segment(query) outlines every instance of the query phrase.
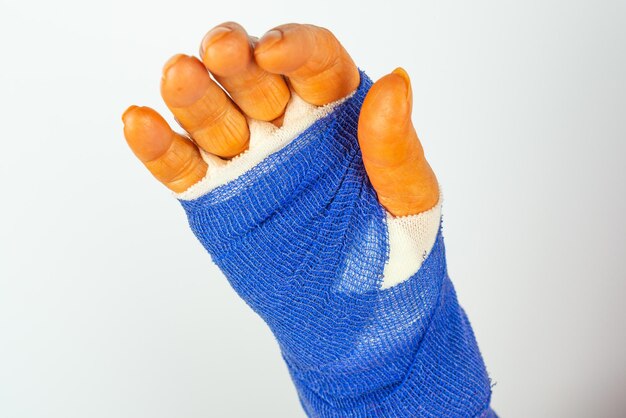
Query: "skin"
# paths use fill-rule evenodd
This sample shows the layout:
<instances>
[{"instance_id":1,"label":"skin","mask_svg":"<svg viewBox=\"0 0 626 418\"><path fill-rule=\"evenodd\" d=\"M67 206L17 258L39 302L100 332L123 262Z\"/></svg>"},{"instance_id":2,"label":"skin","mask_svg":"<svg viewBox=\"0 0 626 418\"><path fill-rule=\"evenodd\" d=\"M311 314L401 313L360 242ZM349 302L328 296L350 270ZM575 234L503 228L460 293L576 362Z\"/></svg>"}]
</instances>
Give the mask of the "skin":
<instances>
[{"instance_id":1,"label":"skin","mask_svg":"<svg viewBox=\"0 0 626 418\"><path fill-rule=\"evenodd\" d=\"M174 192L183 192L205 176L207 168L198 148L226 159L234 157L248 148L249 136L246 116L272 122L279 127L290 95L289 86L306 101L315 105L324 105L346 96L359 86L358 69L346 51L329 30L312 25L288 24L279 26L269 31L260 39L249 36L243 27L233 22L226 22L210 30L201 42L199 58L178 54L166 61L161 82L162 98L187 135L176 134L157 112L147 107L130 106L123 114L124 134L130 148L151 173L162 183ZM425 158L422 146L411 121L412 93L409 76L401 67L377 81L366 96L359 119L358 136L366 171L382 205L394 216L418 214L433 207L439 199L438 181Z\"/></svg>"}]
</instances>

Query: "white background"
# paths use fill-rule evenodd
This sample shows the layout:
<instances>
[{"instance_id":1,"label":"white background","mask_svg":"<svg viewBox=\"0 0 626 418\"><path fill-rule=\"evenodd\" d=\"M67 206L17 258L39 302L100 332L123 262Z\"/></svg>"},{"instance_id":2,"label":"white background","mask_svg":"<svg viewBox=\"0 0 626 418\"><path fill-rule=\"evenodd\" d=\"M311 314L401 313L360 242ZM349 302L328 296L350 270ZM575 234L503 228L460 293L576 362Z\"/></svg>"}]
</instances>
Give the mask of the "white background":
<instances>
[{"instance_id":1,"label":"white background","mask_svg":"<svg viewBox=\"0 0 626 418\"><path fill-rule=\"evenodd\" d=\"M444 226L450 274L472 322L495 387L492 406L504 417L626 417L626 221L626 128L626 3L622 1L363 2L191 1L49 1L33 2L0 0L1 215L0 220L0 418L198 417L303 417L284 364L268 329L233 292L189 230L180 204L139 165L124 142L120 115L130 103L166 110L159 97L160 69L169 56L179 52L195 54L204 33L225 20L236 20L258 36L275 25L288 22L312 23L332 29L359 65L376 79L400 65L413 77L415 125L444 190Z\"/></svg>"}]
</instances>

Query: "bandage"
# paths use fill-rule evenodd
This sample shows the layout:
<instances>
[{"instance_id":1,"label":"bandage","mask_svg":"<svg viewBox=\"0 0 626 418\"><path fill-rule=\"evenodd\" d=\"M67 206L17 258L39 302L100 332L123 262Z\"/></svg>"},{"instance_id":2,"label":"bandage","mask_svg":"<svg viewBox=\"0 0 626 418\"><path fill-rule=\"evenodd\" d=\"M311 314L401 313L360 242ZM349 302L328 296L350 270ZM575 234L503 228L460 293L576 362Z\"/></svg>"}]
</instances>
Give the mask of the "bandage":
<instances>
[{"instance_id":1,"label":"bandage","mask_svg":"<svg viewBox=\"0 0 626 418\"><path fill-rule=\"evenodd\" d=\"M249 149L229 162L203 153L209 167L206 178L177 196L187 214L191 229L240 296L264 319L275 335L306 414L312 417L492 417L489 407L491 391L490 382L469 321L459 304L447 271L441 224L441 198L435 207L420 214L395 218L381 206L365 171L357 137L358 115L372 81L361 71L361 84L351 96L322 107L311 106L294 94L287 108L281 129L267 122L249 120L251 136Z\"/></svg>"}]
</instances>

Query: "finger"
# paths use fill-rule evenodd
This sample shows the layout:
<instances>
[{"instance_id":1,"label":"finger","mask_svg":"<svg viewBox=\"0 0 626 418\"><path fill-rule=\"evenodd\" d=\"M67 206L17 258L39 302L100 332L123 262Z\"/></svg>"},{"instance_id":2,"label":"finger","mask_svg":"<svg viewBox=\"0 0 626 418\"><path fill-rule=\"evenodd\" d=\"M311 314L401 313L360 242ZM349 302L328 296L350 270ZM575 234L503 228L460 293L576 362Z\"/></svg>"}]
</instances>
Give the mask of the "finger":
<instances>
[{"instance_id":1,"label":"finger","mask_svg":"<svg viewBox=\"0 0 626 418\"><path fill-rule=\"evenodd\" d=\"M283 77L278 74L273 74L261 69L254 60L253 49L254 40L250 37L242 26L233 22L227 22L216 27L207 33L202 42L200 50L200 55L204 64L211 72L215 78L228 92L236 104L251 118L268 121L274 120L282 115L290 96L290 91Z\"/></svg>"},{"instance_id":2,"label":"finger","mask_svg":"<svg viewBox=\"0 0 626 418\"><path fill-rule=\"evenodd\" d=\"M436 177L424 155L423 149L411 121L412 94L409 76L403 69L398 68L375 83L368 93L364 101L359 118L358 137L366 170L381 203L392 215L399 216L417 214L432 208L439 200L439 191Z\"/></svg>"},{"instance_id":3,"label":"finger","mask_svg":"<svg viewBox=\"0 0 626 418\"><path fill-rule=\"evenodd\" d=\"M245 117L221 88L211 78L205 67L197 58L181 54L174 56L165 64L161 84L161 94L166 104L181 125L190 135L197 144L206 151L224 157L232 157L237 155L247 148L249 139L249 131Z\"/></svg>"},{"instance_id":4,"label":"finger","mask_svg":"<svg viewBox=\"0 0 626 418\"><path fill-rule=\"evenodd\" d=\"M293 88L305 101L317 105L323 105L346 96L358 87L360 80L360 76L357 67L343 47L329 30L312 25L286 24L275 28L266 33L260 40L254 51L256 62L265 70L287 76Z\"/></svg>"},{"instance_id":5,"label":"finger","mask_svg":"<svg viewBox=\"0 0 626 418\"><path fill-rule=\"evenodd\" d=\"M128 144L138 158L159 181L173 191L179 193L184 191L204 177L207 171L207 164L201 157L199 150L196 145L188 139L172 131L166 121L153 109L146 107L131 106L124 113L122 117L124 124L124 134Z\"/></svg>"}]
</instances>

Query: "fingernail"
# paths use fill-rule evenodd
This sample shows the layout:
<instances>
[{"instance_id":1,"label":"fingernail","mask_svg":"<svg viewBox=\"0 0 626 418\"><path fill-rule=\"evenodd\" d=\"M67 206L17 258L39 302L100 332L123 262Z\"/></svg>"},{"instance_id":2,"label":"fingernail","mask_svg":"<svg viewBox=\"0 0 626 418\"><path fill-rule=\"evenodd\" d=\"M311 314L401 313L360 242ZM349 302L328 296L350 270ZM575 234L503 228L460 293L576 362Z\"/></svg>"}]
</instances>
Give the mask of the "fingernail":
<instances>
[{"instance_id":1,"label":"fingernail","mask_svg":"<svg viewBox=\"0 0 626 418\"><path fill-rule=\"evenodd\" d=\"M406 93L407 99L410 98L411 90L411 84L410 79L407 72L403 69L403 68L399 67L392 71L392 73L401 76L405 82L406 86Z\"/></svg>"},{"instance_id":2,"label":"fingernail","mask_svg":"<svg viewBox=\"0 0 626 418\"><path fill-rule=\"evenodd\" d=\"M209 31L204 37L201 43L200 52L201 57L207 49L209 47L213 44L221 39L228 34L232 32L232 29L224 26L217 26Z\"/></svg>"},{"instance_id":3,"label":"fingernail","mask_svg":"<svg viewBox=\"0 0 626 418\"><path fill-rule=\"evenodd\" d=\"M261 53L266 51L270 49L277 43L282 39L283 35L281 31L276 29L272 29L264 34L260 40L256 49L256 53Z\"/></svg>"},{"instance_id":4,"label":"fingernail","mask_svg":"<svg viewBox=\"0 0 626 418\"><path fill-rule=\"evenodd\" d=\"M133 110L139 107L135 105L131 105L126 109L122 115L122 119L123 123L126 123L126 119L129 113Z\"/></svg>"},{"instance_id":5,"label":"fingernail","mask_svg":"<svg viewBox=\"0 0 626 418\"><path fill-rule=\"evenodd\" d=\"M185 57L188 57L184 54L177 54L172 57L164 64L162 74L163 72L163 78L166 78L167 73L169 70L171 68L180 60Z\"/></svg>"}]
</instances>

